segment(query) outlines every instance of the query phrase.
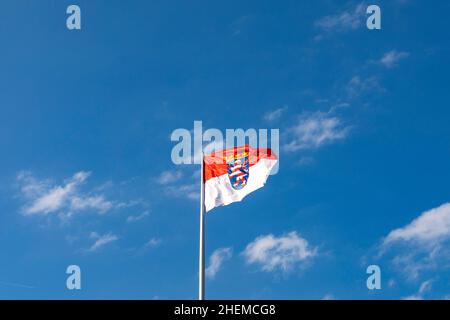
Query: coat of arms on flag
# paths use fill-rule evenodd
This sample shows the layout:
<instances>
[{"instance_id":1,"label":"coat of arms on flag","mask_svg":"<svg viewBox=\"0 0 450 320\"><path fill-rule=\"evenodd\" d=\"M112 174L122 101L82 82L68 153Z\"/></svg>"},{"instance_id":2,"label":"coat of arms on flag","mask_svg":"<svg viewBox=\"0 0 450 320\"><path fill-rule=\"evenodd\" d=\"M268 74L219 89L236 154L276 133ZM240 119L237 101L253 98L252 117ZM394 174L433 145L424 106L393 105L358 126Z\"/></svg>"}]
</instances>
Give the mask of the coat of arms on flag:
<instances>
[{"instance_id":1,"label":"coat of arms on flag","mask_svg":"<svg viewBox=\"0 0 450 320\"><path fill-rule=\"evenodd\" d=\"M253 148L248 145L236 147L223 150L204 156L203 165L204 200L205 210L208 211L216 207L229 204L237 201L241 201L245 196L258 189L264 186L272 169L276 164L278 160L277 156L268 148Z\"/></svg>"},{"instance_id":2,"label":"coat of arms on flag","mask_svg":"<svg viewBox=\"0 0 450 320\"><path fill-rule=\"evenodd\" d=\"M245 151L237 155L233 155L227 159L227 168L228 176L230 180L233 189L239 190L245 187L247 183L249 176L249 165L248 152Z\"/></svg>"}]
</instances>

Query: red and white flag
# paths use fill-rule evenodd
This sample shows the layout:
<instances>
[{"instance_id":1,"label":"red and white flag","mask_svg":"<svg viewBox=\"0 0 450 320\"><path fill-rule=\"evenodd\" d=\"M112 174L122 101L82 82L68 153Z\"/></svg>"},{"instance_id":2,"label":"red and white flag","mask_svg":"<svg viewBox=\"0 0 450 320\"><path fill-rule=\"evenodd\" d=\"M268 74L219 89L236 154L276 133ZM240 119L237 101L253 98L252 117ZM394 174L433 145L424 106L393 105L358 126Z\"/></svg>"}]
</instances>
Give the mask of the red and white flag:
<instances>
[{"instance_id":1,"label":"red and white flag","mask_svg":"<svg viewBox=\"0 0 450 320\"><path fill-rule=\"evenodd\" d=\"M240 201L250 193L264 186L271 171L278 161L277 156L268 148L255 148L245 145L246 146L236 147L213 153L204 157L204 170L203 174L204 190L204 203L206 212L216 207Z\"/></svg>"}]
</instances>

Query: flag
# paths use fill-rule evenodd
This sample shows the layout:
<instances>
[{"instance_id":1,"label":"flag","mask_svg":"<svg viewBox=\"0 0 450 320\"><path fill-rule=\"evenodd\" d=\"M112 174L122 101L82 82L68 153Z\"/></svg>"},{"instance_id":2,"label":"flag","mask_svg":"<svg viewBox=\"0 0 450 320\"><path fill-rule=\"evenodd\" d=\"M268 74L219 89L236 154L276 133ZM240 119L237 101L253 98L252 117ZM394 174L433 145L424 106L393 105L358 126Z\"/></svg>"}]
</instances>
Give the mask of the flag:
<instances>
[{"instance_id":1,"label":"flag","mask_svg":"<svg viewBox=\"0 0 450 320\"><path fill-rule=\"evenodd\" d=\"M264 186L271 171L278 161L277 157L270 148L255 148L245 145L246 146L236 147L220 151L204 156L203 162L204 203L206 212L216 207L240 201L250 193Z\"/></svg>"}]
</instances>

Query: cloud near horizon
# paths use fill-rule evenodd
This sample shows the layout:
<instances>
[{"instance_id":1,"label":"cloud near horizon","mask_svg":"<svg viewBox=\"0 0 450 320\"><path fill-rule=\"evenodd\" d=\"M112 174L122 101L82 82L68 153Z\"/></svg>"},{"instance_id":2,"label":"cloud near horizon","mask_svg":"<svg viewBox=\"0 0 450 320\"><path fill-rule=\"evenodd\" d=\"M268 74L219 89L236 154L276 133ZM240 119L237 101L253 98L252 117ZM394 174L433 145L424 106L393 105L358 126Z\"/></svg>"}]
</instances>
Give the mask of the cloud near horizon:
<instances>
[{"instance_id":1,"label":"cloud near horizon","mask_svg":"<svg viewBox=\"0 0 450 320\"><path fill-rule=\"evenodd\" d=\"M413 295L402 298L402 300L424 300L424 294L430 291L431 291L433 280L431 279L423 282L422 282L417 293Z\"/></svg>"}]
</instances>

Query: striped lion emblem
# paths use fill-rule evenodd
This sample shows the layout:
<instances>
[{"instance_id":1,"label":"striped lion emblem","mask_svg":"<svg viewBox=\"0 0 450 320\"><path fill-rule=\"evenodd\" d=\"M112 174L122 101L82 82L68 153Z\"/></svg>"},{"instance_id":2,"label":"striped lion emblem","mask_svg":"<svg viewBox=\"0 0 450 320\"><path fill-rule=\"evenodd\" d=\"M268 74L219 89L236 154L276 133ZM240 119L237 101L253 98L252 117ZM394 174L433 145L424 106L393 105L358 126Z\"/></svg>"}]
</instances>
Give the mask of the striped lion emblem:
<instances>
[{"instance_id":1,"label":"striped lion emblem","mask_svg":"<svg viewBox=\"0 0 450 320\"><path fill-rule=\"evenodd\" d=\"M227 170L229 179L233 189L238 190L243 189L247 184L249 176L249 165L248 152L243 154L239 154L232 158L231 160L227 162Z\"/></svg>"}]
</instances>

